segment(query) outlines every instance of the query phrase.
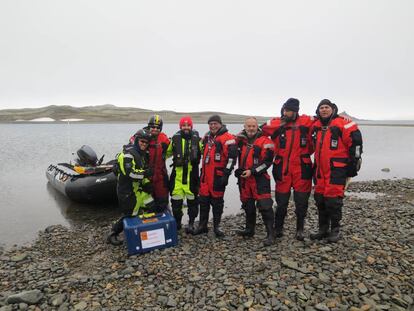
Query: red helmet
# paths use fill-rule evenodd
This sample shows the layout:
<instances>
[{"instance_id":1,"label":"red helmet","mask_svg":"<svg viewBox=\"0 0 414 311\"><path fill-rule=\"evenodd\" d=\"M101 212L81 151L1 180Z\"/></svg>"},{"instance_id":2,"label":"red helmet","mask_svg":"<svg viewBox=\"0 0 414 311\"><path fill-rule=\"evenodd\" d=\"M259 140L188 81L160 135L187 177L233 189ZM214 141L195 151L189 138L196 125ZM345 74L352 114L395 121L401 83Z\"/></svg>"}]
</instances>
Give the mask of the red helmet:
<instances>
[{"instance_id":1,"label":"red helmet","mask_svg":"<svg viewBox=\"0 0 414 311\"><path fill-rule=\"evenodd\" d=\"M189 116L185 116L180 119L179 124L180 128L185 124L189 125L191 128L192 130L193 126L193 122L191 117Z\"/></svg>"}]
</instances>

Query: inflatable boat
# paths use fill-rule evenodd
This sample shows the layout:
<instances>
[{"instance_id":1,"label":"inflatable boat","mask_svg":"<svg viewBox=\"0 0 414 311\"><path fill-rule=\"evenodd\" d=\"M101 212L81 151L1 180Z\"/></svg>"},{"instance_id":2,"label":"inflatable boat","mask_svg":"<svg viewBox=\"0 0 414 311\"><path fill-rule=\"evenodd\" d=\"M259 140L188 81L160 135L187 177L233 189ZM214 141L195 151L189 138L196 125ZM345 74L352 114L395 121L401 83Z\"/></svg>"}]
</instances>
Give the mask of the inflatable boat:
<instances>
[{"instance_id":1,"label":"inflatable boat","mask_svg":"<svg viewBox=\"0 0 414 311\"><path fill-rule=\"evenodd\" d=\"M74 201L85 203L96 203L112 201L116 201L117 197L116 192L117 178L113 172L113 167L116 162L115 159L102 165L103 157L98 160L95 152L88 146L84 145L77 151L78 159L76 159L74 164L68 163L50 164L46 171L46 176L51 186Z\"/></svg>"}]
</instances>

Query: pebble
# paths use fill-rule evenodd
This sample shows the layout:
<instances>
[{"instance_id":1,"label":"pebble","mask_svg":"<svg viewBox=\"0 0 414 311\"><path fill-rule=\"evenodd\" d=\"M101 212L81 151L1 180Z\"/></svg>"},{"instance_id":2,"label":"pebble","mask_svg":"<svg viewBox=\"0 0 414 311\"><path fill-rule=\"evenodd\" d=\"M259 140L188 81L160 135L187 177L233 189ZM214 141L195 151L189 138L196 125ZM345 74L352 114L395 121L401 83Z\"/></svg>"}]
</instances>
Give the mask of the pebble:
<instances>
[{"instance_id":1,"label":"pebble","mask_svg":"<svg viewBox=\"0 0 414 311\"><path fill-rule=\"evenodd\" d=\"M50 300L50 304L53 306L59 306L63 304L63 303L66 299L66 295L64 294L57 294L53 296L52 297Z\"/></svg>"},{"instance_id":2,"label":"pebble","mask_svg":"<svg viewBox=\"0 0 414 311\"><path fill-rule=\"evenodd\" d=\"M315 309L319 311L330 311L329 307L326 305L322 303L318 303L320 304L315 305Z\"/></svg>"},{"instance_id":3,"label":"pebble","mask_svg":"<svg viewBox=\"0 0 414 311\"><path fill-rule=\"evenodd\" d=\"M76 304L75 303L74 310L80 310L78 311L85 310L86 310L88 306L87 302L83 301L80 302Z\"/></svg>"},{"instance_id":4,"label":"pebble","mask_svg":"<svg viewBox=\"0 0 414 311\"><path fill-rule=\"evenodd\" d=\"M28 290L30 291L25 291L15 294L9 296L6 300L7 303L10 304L22 303L26 303L30 305L36 304L42 299L44 295L43 294L40 290Z\"/></svg>"},{"instance_id":5,"label":"pebble","mask_svg":"<svg viewBox=\"0 0 414 311\"><path fill-rule=\"evenodd\" d=\"M359 292L362 294L366 294L368 291L367 287L364 285L366 284L360 283L358 285Z\"/></svg>"},{"instance_id":6,"label":"pebble","mask_svg":"<svg viewBox=\"0 0 414 311\"><path fill-rule=\"evenodd\" d=\"M13 256L12 256L10 260L14 262L19 262L24 260L30 256L26 253L21 253L23 254L17 254Z\"/></svg>"},{"instance_id":7,"label":"pebble","mask_svg":"<svg viewBox=\"0 0 414 311\"><path fill-rule=\"evenodd\" d=\"M178 246L174 248L128 257L124 247L112 247L105 243L105 237L110 228L110 224L96 221L70 227L55 225L44 230L32 245L1 249L0 256L0 311L21 310L101 310L124 311L135 309L144 311L169 309L174 310L306 310L310 311L373 310L408 310L413 307L414 252L412 247L414 238L414 179L351 182L348 190L353 193L381 193L385 195L372 197L366 196L345 197L341 231L344 237L337 243L329 244L325 241L309 241L309 233L317 228L317 210L311 198L305 228L305 242L294 241L295 227L295 215L289 212L285 222L285 235L269 248L262 245L265 230L260 216L257 220L256 236L245 240L232 233L244 223L244 215L233 215L223 219L222 227L227 235L226 239L216 239L211 229L207 235L193 236L180 233ZM34 299L23 301L21 297L32 291Z\"/></svg>"}]
</instances>

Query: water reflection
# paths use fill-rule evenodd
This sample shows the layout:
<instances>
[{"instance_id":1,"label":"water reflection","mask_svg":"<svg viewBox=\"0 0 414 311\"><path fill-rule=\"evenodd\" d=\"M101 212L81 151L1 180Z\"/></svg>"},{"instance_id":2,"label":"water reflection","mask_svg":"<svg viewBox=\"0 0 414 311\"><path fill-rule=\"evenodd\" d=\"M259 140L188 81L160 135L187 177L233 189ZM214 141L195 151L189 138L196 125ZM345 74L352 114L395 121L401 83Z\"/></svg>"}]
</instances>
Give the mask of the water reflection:
<instances>
[{"instance_id":1,"label":"water reflection","mask_svg":"<svg viewBox=\"0 0 414 311\"><path fill-rule=\"evenodd\" d=\"M63 217L67 220L70 225L94 224L105 224L111 222L121 215L121 211L117 207L117 203L103 203L94 205L74 202L69 199L64 195L55 189L53 187L48 181L46 187L49 197L55 204Z\"/></svg>"}]
</instances>

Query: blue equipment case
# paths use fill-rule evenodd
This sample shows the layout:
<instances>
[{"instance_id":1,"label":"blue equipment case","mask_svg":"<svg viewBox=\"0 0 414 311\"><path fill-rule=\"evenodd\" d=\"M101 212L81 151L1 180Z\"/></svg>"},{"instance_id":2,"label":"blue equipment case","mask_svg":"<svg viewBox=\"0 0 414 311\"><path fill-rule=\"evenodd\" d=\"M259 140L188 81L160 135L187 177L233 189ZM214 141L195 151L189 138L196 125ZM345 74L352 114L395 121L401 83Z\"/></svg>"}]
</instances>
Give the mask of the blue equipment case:
<instances>
[{"instance_id":1,"label":"blue equipment case","mask_svg":"<svg viewBox=\"0 0 414 311\"><path fill-rule=\"evenodd\" d=\"M162 213L149 218L129 217L123 219L125 239L127 243L128 255L133 255L148 252L153 250L176 246L178 242L176 223L174 217L169 213Z\"/></svg>"}]
</instances>

